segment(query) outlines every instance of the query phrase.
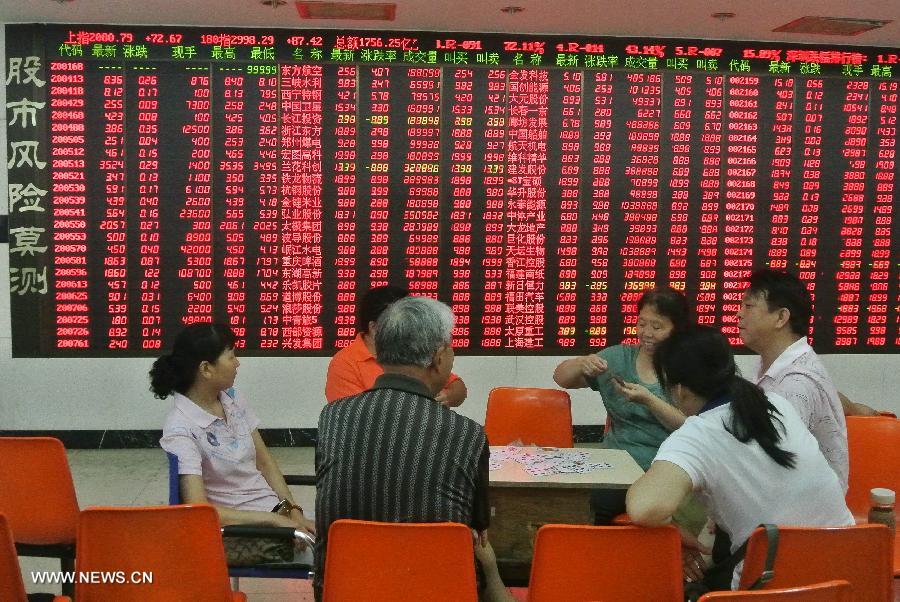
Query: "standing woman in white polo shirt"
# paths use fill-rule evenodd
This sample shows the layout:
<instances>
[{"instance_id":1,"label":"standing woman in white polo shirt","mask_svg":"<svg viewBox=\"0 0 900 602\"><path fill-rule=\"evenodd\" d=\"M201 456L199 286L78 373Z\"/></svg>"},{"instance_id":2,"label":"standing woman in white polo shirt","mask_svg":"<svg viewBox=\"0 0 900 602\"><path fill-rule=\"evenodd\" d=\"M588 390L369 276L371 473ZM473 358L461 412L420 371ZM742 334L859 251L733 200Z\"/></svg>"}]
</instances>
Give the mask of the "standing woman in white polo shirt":
<instances>
[{"instance_id":1,"label":"standing woman in white polo shirt","mask_svg":"<svg viewBox=\"0 0 900 602\"><path fill-rule=\"evenodd\" d=\"M716 524L730 536L732 554L736 553L758 524L838 526L855 524L845 502L842 485L820 450L818 444L793 406L779 395L766 392L737 375L732 350L721 332L707 327L693 327L674 334L660 345L654 356L654 367L661 384L688 420L662 444L649 470L627 492L627 511L635 523L647 526L666 524L682 499L694 490ZM706 567L696 549L686 549L683 555L685 574L690 579L699 580ZM731 586L736 587L742 566L736 565Z\"/></svg>"},{"instance_id":2,"label":"standing woman in white polo shirt","mask_svg":"<svg viewBox=\"0 0 900 602\"><path fill-rule=\"evenodd\" d=\"M164 399L174 394L174 405L166 419L160 444L162 448L178 457L181 498L184 503L209 503L215 507L222 525L246 524L298 528L314 534L314 523L305 517L301 508L296 505L282 474L258 432L259 420L233 386L239 364L234 352L235 334L228 326L206 323L198 323L187 327L177 336L171 353L158 358L150 371L151 389L157 398ZM277 505L284 513L272 511Z\"/></svg>"}]
</instances>

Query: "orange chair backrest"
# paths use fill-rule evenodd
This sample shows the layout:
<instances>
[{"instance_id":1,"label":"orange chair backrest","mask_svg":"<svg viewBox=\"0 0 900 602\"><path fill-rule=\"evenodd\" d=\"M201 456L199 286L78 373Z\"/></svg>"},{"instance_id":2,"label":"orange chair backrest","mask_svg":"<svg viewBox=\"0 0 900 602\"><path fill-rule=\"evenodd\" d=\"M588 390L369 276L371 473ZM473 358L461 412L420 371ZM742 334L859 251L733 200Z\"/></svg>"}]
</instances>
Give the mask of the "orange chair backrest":
<instances>
[{"instance_id":1,"label":"orange chair backrest","mask_svg":"<svg viewBox=\"0 0 900 602\"><path fill-rule=\"evenodd\" d=\"M6 514L15 542L39 545L46 544L74 544L79 508L64 447L60 441L54 438L10 437L0 437L0 512Z\"/></svg>"},{"instance_id":2,"label":"orange chair backrest","mask_svg":"<svg viewBox=\"0 0 900 602\"><path fill-rule=\"evenodd\" d=\"M851 583L855 599L870 602L888 602L892 600L893 542L888 529L882 525L858 525L843 527L779 527L779 542L774 567L774 577L762 589L773 589L808 585L834 579L846 580ZM745 589L761 574L767 549L765 531L758 527L750 536L739 588Z\"/></svg>"},{"instance_id":3,"label":"orange chair backrest","mask_svg":"<svg viewBox=\"0 0 900 602\"><path fill-rule=\"evenodd\" d=\"M850 583L842 580L835 580L822 583L785 589L744 591L712 592L704 595L697 602L842 602L853 602L853 591Z\"/></svg>"},{"instance_id":4,"label":"orange chair backrest","mask_svg":"<svg viewBox=\"0 0 900 602\"><path fill-rule=\"evenodd\" d=\"M457 523L384 523L343 519L335 521L329 529L325 565L324 602L345 602L349 600L365 600L369 602L415 602L426 600L433 602L476 602L477 596L472 532L468 527Z\"/></svg>"},{"instance_id":5,"label":"orange chair backrest","mask_svg":"<svg viewBox=\"0 0 900 602\"><path fill-rule=\"evenodd\" d=\"M565 447L573 447L573 433L570 396L566 391L554 389L499 387L491 390L488 397L485 425L486 434L490 445L506 445L519 439L525 445L533 444L542 446Z\"/></svg>"},{"instance_id":6,"label":"orange chair backrest","mask_svg":"<svg viewBox=\"0 0 900 602\"><path fill-rule=\"evenodd\" d=\"M680 536L674 527L645 528L633 526L544 525L537 533L528 592L528 602L582 602L598 600L644 600L682 602L683 591Z\"/></svg>"},{"instance_id":7,"label":"orange chair backrest","mask_svg":"<svg viewBox=\"0 0 900 602\"><path fill-rule=\"evenodd\" d=\"M104 571L130 583L76 583L76 602L173 602L179 600L227 601L232 598L217 513L211 505L185 505L184 506L89 508L83 511L79 519L76 549L76 572L102 575ZM152 583L147 583L147 574L152 575Z\"/></svg>"},{"instance_id":8,"label":"orange chair backrest","mask_svg":"<svg viewBox=\"0 0 900 602\"><path fill-rule=\"evenodd\" d=\"M5 516L0 512L0 600L7 602L26 602L26 594L22 578L17 555L11 532Z\"/></svg>"},{"instance_id":9,"label":"orange chair backrest","mask_svg":"<svg viewBox=\"0 0 900 602\"><path fill-rule=\"evenodd\" d=\"M853 514L858 517L866 517L870 504L870 489L877 487L886 487L900 493L900 420L888 417L868 417L848 416L847 420L849 465L849 486L846 498L848 506Z\"/></svg>"}]
</instances>

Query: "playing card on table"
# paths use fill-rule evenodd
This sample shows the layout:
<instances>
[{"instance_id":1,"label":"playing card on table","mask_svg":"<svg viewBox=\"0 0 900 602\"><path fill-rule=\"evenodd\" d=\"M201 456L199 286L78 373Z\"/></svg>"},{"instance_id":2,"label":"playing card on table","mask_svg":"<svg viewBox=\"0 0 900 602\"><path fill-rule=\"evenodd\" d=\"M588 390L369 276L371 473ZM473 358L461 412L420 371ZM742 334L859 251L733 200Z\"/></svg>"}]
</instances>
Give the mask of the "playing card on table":
<instances>
[{"instance_id":1,"label":"playing card on table","mask_svg":"<svg viewBox=\"0 0 900 602\"><path fill-rule=\"evenodd\" d=\"M506 461L514 461L520 464L526 472L534 476L549 476L557 474L573 474L590 472L594 470L611 468L610 464L603 462L590 462L590 452L586 450L564 449L548 447L530 448L524 448L513 445L508 446L492 451L489 463L490 470L496 470L501 468Z\"/></svg>"}]
</instances>

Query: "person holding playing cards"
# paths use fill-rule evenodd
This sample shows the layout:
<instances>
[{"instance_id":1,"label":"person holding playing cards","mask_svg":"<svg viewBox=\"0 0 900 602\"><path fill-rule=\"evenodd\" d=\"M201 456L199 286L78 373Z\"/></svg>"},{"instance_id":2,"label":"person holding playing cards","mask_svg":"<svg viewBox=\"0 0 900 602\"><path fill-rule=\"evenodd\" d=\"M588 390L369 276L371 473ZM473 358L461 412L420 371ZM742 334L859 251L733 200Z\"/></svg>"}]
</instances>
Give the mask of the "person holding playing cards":
<instances>
[{"instance_id":1,"label":"person holding playing cards","mask_svg":"<svg viewBox=\"0 0 900 602\"><path fill-rule=\"evenodd\" d=\"M603 447L626 450L644 470L648 469L662 442L685 421L685 417L668 399L658 382L653 367L653 358L657 347L673 333L683 330L692 325L688 301L682 293L670 287L656 287L644 293L637 303L638 315L636 333L639 343L635 345L615 345L587 355L565 360L556 369L553 376L555 382L565 389L591 388L600 393L608 415L608 431L604 433ZM591 507L596 525L610 524L616 515L625 512L625 490L595 490L591 497ZM696 533L706 521L702 511L688 503L675 520Z\"/></svg>"}]
</instances>

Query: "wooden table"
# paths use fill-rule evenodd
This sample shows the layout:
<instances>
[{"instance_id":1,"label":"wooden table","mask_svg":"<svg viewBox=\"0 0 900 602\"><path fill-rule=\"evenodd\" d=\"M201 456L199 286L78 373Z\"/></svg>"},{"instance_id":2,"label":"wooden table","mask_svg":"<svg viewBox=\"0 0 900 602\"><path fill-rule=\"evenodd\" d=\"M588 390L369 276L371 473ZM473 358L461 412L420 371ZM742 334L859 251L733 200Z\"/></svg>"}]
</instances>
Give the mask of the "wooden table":
<instances>
[{"instance_id":1,"label":"wooden table","mask_svg":"<svg viewBox=\"0 0 900 602\"><path fill-rule=\"evenodd\" d=\"M644 473L626 451L589 448L578 448L591 453L588 461L610 463L611 468L598 469L585 473L532 476L517 462L508 459L501 468L490 472L490 488L491 520L489 537L496 553L501 574L507 586L527 584L536 532L542 525L550 523L579 524L591 524L593 520L589 505L590 494L593 489L626 489ZM491 447L492 452L503 448Z\"/></svg>"}]
</instances>

